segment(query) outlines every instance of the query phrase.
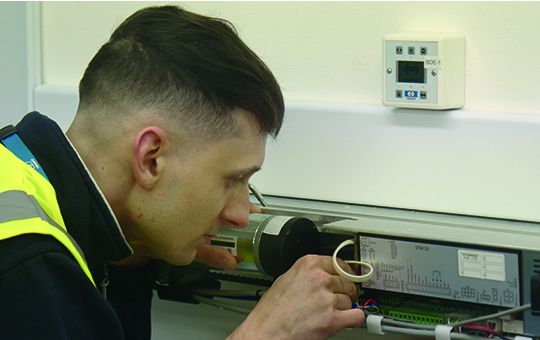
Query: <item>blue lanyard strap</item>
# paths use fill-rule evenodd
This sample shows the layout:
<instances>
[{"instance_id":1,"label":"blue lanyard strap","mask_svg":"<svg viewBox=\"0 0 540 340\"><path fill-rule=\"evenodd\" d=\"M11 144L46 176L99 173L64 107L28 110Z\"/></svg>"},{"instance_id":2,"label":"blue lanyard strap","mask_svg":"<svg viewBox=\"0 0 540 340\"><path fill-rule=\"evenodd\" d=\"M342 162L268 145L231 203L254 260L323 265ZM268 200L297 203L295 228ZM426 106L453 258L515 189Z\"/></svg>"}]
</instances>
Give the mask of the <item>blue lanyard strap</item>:
<instances>
[{"instance_id":1,"label":"blue lanyard strap","mask_svg":"<svg viewBox=\"0 0 540 340\"><path fill-rule=\"evenodd\" d=\"M8 125L0 130L0 140L2 144L16 156L24 162L40 173L44 178L48 180L48 178L39 163L31 152L23 142L17 134L16 128L12 125Z\"/></svg>"}]
</instances>

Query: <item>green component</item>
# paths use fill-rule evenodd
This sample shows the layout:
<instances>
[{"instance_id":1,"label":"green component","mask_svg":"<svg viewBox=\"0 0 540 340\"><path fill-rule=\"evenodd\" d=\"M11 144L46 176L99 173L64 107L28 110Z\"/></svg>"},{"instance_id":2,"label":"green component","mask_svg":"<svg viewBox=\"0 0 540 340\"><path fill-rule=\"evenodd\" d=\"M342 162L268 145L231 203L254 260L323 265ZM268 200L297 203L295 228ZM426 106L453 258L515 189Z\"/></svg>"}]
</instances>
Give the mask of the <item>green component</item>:
<instances>
[{"instance_id":1,"label":"green component","mask_svg":"<svg viewBox=\"0 0 540 340\"><path fill-rule=\"evenodd\" d=\"M391 311L393 307L384 305L379 305L380 314L385 315L383 316L388 316L390 311Z\"/></svg>"},{"instance_id":2,"label":"green component","mask_svg":"<svg viewBox=\"0 0 540 340\"><path fill-rule=\"evenodd\" d=\"M444 314L432 313L425 313L417 311L412 310L408 310L396 308L392 310L388 311L388 316L402 319L414 322L421 324L435 325L440 324L445 324L445 319Z\"/></svg>"},{"instance_id":3,"label":"green component","mask_svg":"<svg viewBox=\"0 0 540 340\"><path fill-rule=\"evenodd\" d=\"M404 303L405 299L402 298L397 296L383 295L382 294L379 298L380 303L383 304L395 305L399 305Z\"/></svg>"},{"instance_id":4,"label":"green component","mask_svg":"<svg viewBox=\"0 0 540 340\"><path fill-rule=\"evenodd\" d=\"M498 309L492 306L485 306L473 304L459 303L442 299L437 299L406 295L396 294L379 293L375 291L371 291L366 289L359 304L365 303L369 299L379 302L378 309L378 314L386 316L393 317L416 323L432 325L447 324L449 320L453 321L460 320L469 319L473 317L487 315L496 313ZM377 313L376 310L370 309L369 312Z\"/></svg>"}]
</instances>

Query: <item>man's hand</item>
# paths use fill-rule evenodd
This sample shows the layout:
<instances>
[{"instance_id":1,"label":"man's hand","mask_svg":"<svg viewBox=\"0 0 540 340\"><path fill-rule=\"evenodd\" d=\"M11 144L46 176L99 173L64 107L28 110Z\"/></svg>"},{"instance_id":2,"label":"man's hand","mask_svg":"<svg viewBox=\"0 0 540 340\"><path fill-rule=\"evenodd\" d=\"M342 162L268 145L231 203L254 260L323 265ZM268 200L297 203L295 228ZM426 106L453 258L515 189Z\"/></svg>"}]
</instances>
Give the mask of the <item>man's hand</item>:
<instances>
[{"instance_id":1,"label":"man's hand","mask_svg":"<svg viewBox=\"0 0 540 340\"><path fill-rule=\"evenodd\" d=\"M236 269L237 264L237 260L230 252L223 248L204 244L197 248L196 260L208 265L214 267L231 271Z\"/></svg>"},{"instance_id":2,"label":"man's hand","mask_svg":"<svg viewBox=\"0 0 540 340\"><path fill-rule=\"evenodd\" d=\"M196 260L208 265L214 267L231 271L236 269L237 263L242 261L242 259L238 257L234 257L230 252L223 248L204 244L197 248ZM261 213L261 209L257 206L252 203L250 205L250 213Z\"/></svg>"},{"instance_id":3,"label":"man's hand","mask_svg":"<svg viewBox=\"0 0 540 340\"><path fill-rule=\"evenodd\" d=\"M352 303L357 297L356 286L351 282L339 276L333 267L331 257L309 255L299 259L290 270L277 279L271 288L264 295L253 311L228 339L262 339L283 340L287 339L304 340L315 340L326 339L334 335L344 328L358 327L365 321L365 315L361 309L351 309ZM341 266L353 274L351 268L341 261Z\"/></svg>"}]
</instances>

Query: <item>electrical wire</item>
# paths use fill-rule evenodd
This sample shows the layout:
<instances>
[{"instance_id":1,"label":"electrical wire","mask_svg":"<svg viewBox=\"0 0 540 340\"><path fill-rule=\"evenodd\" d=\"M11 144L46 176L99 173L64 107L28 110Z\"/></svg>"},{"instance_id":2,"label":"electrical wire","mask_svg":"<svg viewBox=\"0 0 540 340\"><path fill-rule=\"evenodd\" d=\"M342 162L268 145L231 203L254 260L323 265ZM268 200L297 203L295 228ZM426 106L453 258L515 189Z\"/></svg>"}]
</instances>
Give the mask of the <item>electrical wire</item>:
<instances>
[{"instance_id":1,"label":"electrical wire","mask_svg":"<svg viewBox=\"0 0 540 340\"><path fill-rule=\"evenodd\" d=\"M248 308L245 308L215 300L205 297L198 295L193 295L194 299L199 302L202 303L217 307L221 309L230 311L246 315L250 314L252 310Z\"/></svg>"},{"instance_id":2,"label":"electrical wire","mask_svg":"<svg viewBox=\"0 0 540 340\"><path fill-rule=\"evenodd\" d=\"M437 327L434 325L420 324L413 321L411 321L404 319L386 316L384 316L383 323L390 325L401 327L413 328L429 330L433 330ZM370 314L377 314L375 313L371 313L368 311L364 310L366 317Z\"/></svg>"},{"instance_id":3,"label":"electrical wire","mask_svg":"<svg viewBox=\"0 0 540 340\"><path fill-rule=\"evenodd\" d=\"M434 325L430 325L422 324L407 322L399 321L388 319L387 320L386 318L381 321L386 324L395 326L412 328L428 330L435 330L436 326Z\"/></svg>"},{"instance_id":4,"label":"electrical wire","mask_svg":"<svg viewBox=\"0 0 540 340\"><path fill-rule=\"evenodd\" d=\"M371 309L373 308L374 310L374 314L378 313L380 310L378 306L380 305L377 303L364 307L362 307L360 308L364 311L368 311L366 310Z\"/></svg>"},{"instance_id":5,"label":"electrical wire","mask_svg":"<svg viewBox=\"0 0 540 340\"><path fill-rule=\"evenodd\" d=\"M416 329L404 328L389 326L384 326L384 324L381 328L383 332L387 332L392 333L408 335L424 337L435 337L435 330L426 330ZM457 340L485 340L485 338L461 333L450 333L450 338Z\"/></svg>"},{"instance_id":6,"label":"electrical wire","mask_svg":"<svg viewBox=\"0 0 540 340\"><path fill-rule=\"evenodd\" d=\"M495 331L487 327L483 326L475 325L471 325L469 324L462 327L468 330L481 332L491 335L495 336L503 340L510 340L510 339L505 337L498 332Z\"/></svg>"},{"instance_id":7,"label":"electrical wire","mask_svg":"<svg viewBox=\"0 0 540 340\"><path fill-rule=\"evenodd\" d=\"M364 309L362 308L366 308L366 307L369 303L373 301L375 304L376 302L376 301L372 299L368 299L361 308Z\"/></svg>"},{"instance_id":8,"label":"electrical wire","mask_svg":"<svg viewBox=\"0 0 540 340\"><path fill-rule=\"evenodd\" d=\"M527 304L522 306L514 308L508 310L493 314L475 318L471 319L464 320L454 323L451 324L451 326L456 327L463 326L469 324L473 324L482 321L486 321L484 320L499 318L506 315L513 314L525 311L531 308L531 304Z\"/></svg>"},{"instance_id":9,"label":"electrical wire","mask_svg":"<svg viewBox=\"0 0 540 340\"><path fill-rule=\"evenodd\" d=\"M208 297L235 298L243 299L248 298L260 299L267 290L196 290L194 297L196 301L227 310L247 315L253 310L214 300ZM431 325L421 324L402 319L395 318L384 316L381 322L391 326L382 325L382 330L386 332L416 336L429 337L435 337L435 330L438 325ZM531 308L530 303L522 306L514 308L504 311L480 317L448 323L453 328L458 328L462 326L469 331L477 331L496 336L503 340L510 340L500 334L484 327L480 327L472 324L490 319L495 319L507 315L522 312ZM462 340L485 340L485 338L462 333L452 332L450 335L451 339ZM370 314L368 309L373 308L379 309L377 300L368 299L361 307L353 303L353 308L360 308L368 315ZM349 243L343 242L334 254L334 259L339 249L346 245L351 244L351 240L348 240ZM372 305L367 305L372 301Z\"/></svg>"},{"instance_id":10,"label":"electrical wire","mask_svg":"<svg viewBox=\"0 0 540 340\"><path fill-rule=\"evenodd\" d=\"M354 303L353 308L359 308L365 311L368 309L374 308L376 310L375 313L378 313L379 311L379 303L376 301L372 299L368 299L361 307L355 304ZM369 305L371 301L372 303L373 304Z\"/></svg>"},{"instance_id":11,"label":"electrical wire","mask_svg":"<svg viewBox=\"0 0 540 340\"><path fill-rule=\"evenodd\" d=\"M252 310L248 308L245 308L214 300L209 298L198 295L194 295L195 300L199 302L226 310L246 315L248 315ZM386 326L384 325L381 327L384 332L399 334L416 336L425 337L435 337L435 333L434 330L405 328L390 326ZM450 333L451 339L458 340L485 340L485 338L461 333ZM429 325L423 325L426 326L431 326Z\"/></svg>"},{"instance_id":12,"label":"electrical wire","mask_svg":"<svg viewBox=\"0 0 540 340\"><path fill-rule=\"evenodd\" d=\"M198 290L194 297L196 301L222 309L246 315L250 313L252 309L241 307L235 305L212 299L203 295L226 298L235 298L258 297L262 296L265 292L264 290L251 291L225 290ZM398 321L399 319L384 317L382 322L386 324L381 326L382 331L391 333L425 337L435 337L435 333L436 325L428 325L405 321ZM462 327L470 331L476 331L481 332L495 336L503 340L510 340L495 331L472 324L474 323L524 311L531 308L530 304L522 306L497 313L476 318L461 321L449 324L452 328ZM451 339L460 340L485 340L485 337L471 335L469 334L452 332L450 335ZM360 308L364 310L367 316L371 313L367 310L373 307L380 305L373 300L369 300L361 307L356 305L356 308ZM372 306L367 304L373 301Z\"/></svg>"},{"instance_id":13,"label":"electrical wire","mask_svg":"<svg viewBox=\"0 0 540 340\"><path fill-rule=\"evenodd\" d=\"M232 298L255 298L256 300L260 299L267 290L222 290L216 289L218 290L194 290L194 294L205 296L217 297Z\"/></svg>"},{"instance_id":14,"label":"electrical wire","mask_svg":"<svg viewBox=\"0 0 540 340\"><path fill-rule=\"evenodd\" d=\"M471 319L463 320L449 324L454 328L487 320L501 317L507 315L522 312L531 308L530 303L522 306L497 313ZM421 330L433 330L437 327L433 325L427 325L410 322L406 320L400 321L394 320L384 317L381 322L401 327L406 327ZM354 240L346 240L339 245L336 249L333 256L333 263L337 270L339 267L336 262L336 256L341 248L347 245L354 244ZM342 274L338 269L338 273L343 277L354 282L360 282L357 277L346 273ZM360 308L367 313L370 313L366 310L371 307L365 307L373 299L370 299ZM373 272L373 268L370 273L372 276ZM456 335L460 333L452 333ZM505 337L500 336L501 338Z\"/></svg>"},{"instance_id":15,"label":"electrical wire","mask_svg":"<svg viewBox=\"0 0 540 340\"><path fill-rule=\"evenodd\" d=\"M449 324L449 326L458 327L472 324L490 319L494 319L503 316L511 314L518 313L530 309L532 305L528 304L522 306L497 313L475 318L471 319L464 320L457 322ZM386 324L395 326L412 328L426 330L434 330L436 327L436 325L429 325L416 323L412 322L392 320L392 319L385 317L382 322Z\"/></svg>"}]
</instances>

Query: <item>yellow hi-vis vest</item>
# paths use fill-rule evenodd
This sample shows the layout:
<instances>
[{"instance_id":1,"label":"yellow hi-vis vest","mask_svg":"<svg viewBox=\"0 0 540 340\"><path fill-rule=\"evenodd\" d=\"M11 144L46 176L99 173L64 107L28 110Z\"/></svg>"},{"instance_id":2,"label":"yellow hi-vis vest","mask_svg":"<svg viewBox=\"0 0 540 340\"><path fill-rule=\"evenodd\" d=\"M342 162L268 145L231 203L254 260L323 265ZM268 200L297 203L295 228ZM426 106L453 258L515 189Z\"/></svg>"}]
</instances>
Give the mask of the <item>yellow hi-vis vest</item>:
<instances>
[{"instance_id":1,"label":"yellow hi-vis vest","mask_svg":"<svg viewBox=\"0 0 540 340\"><path fill-rule=\"evenodd\" d=\"M68 234L62 217L53 186L40 174L0 144L0 240L6 239L25 234L38 234L51 235L64 245L74 257L94 286L94 282L83 253L74 239Z\"/></svg>"}]
</instances>

